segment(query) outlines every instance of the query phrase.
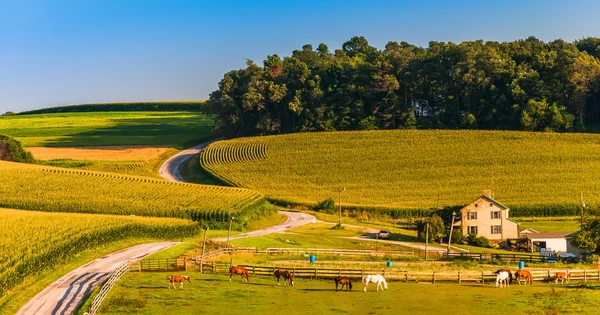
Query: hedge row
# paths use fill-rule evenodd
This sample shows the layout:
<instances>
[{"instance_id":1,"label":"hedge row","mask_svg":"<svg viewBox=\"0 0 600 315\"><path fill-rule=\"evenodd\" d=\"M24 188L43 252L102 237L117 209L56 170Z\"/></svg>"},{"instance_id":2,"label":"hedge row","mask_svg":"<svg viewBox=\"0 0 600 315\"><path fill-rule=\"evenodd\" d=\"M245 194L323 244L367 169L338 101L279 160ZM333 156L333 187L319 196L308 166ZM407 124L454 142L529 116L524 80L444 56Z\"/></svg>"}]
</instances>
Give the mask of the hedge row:
<instances>
[{"instance_id":1,"label":"hedge row","mask_svg":"<svg viewBox=\"0 0 600 315\"><path fill-rule=\"evenodd\" d=\"M17 113L17 115L39 114L54 113L81 112L98 112L121 111L200 111L205 101L168 101L162 102L127 102L105 103L81 104L45 108Z\"/></svg>"}]
</instances>

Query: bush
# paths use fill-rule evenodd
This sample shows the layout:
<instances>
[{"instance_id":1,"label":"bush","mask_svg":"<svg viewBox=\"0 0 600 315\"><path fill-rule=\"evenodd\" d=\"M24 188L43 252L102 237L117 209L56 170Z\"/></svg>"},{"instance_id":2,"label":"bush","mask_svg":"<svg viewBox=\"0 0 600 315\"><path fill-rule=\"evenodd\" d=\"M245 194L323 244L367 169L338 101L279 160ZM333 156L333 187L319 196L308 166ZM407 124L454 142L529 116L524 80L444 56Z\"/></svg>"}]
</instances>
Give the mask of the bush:
<instances>
[{"instance_id":1,"label":"bush","mask_svg":"<svg viewBox=\"0 0 600 315\"><path fill-rule=\"evenodd\" d=\"M478 238L476 234L469 234L468 237L467 241L469 245L471 245L481 247L485 247L489 248L492 247L491 244L490 240L483 236L479 236Z\"/></svg>"},{"instance_id":2,"label":"bush","mask_svg":"<svg viewBox=\"0 0 600 315\"><path fill-rule=\"evenodd\" d=\"M315 206L314 206L313 210L318 211L323 211L329 213L334 213L335 211L335 201L330 197L320 202Z\"/></svg>"},{"instance_id":3,"label":"bush","mask_svg":"<svg viewBox=\"0 0 600 315\"><path fill-rule=\"evenodd\" d=\"M462 231L458 228L454 229L453 228L451 239L452 243L457 244L461 244L463 241L463 235Z\"/></svg>"},{"instance_id":4,"label":"bush","mask_svg":"<svg viewBox=\"0 0 600 315\"><path fill-rule=\"evenodd\" d=\"M25 163L34 163L35 160L30 152L24 150L20 142L8 136L4 135L0 135L0 160Z\"/></svg>"}]
</instances>

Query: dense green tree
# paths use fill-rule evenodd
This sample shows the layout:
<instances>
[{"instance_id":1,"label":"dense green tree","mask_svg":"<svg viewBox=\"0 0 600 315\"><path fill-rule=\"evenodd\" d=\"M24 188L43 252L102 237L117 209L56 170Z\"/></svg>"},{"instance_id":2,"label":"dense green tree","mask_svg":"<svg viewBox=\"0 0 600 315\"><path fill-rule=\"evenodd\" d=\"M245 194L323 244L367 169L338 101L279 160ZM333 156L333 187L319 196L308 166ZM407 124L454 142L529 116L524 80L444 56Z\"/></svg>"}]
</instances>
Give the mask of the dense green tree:
<instances>
[{"instance_id":1,"label":"dense green tree","mask_svg":"<svg viewBox=\"0 0 600 315\"><path fill-rule=\"evenodd\" d=\"M591 252L600 253L600 217L591 217L587 218L583 228L572 237L571 242L574 245L580 248L589 250Z\"/></svg>"},{"instance_id":2,"label":"dense green tree","mask_svg":"<svg viewBox=\"0 0 600 315\"><path fill-rule=\"evenodd\" d=\"M439 237L444 235L445 231L444 223L442 219L435 213L433 216L425 218L416 222L417 224L418 239L424 241L426 237L426 233L429 237L429 241L433 241ZM429 233L427 233L427 228L427 224L429 224Z\"/></svg>"},{"instance_id":3,"label":"dense green tree","mask_svg":"<svg viewBox=\"0 0 600 315\"><path fill-rule=\"evenodd\" d=\"M560 40L544 42L534 37L510 42L469 41L460 43L430 42L426 49L403 42L388 42L382 51L374 47L363 37L354 37L332 52L325 44L319 44L315 51L310 44L282 59L276 55L268 56L261 67L249 60L245 68L226 73L204 109L215 117L217 129L227 136L260 135L293 132L371 129L438 128L508 129L563 132L573 130L574 116L578 121L577 126L583 127L583 122L600 122L600 38L587 38L571 43Z\"/></svg>"}]
</instances>

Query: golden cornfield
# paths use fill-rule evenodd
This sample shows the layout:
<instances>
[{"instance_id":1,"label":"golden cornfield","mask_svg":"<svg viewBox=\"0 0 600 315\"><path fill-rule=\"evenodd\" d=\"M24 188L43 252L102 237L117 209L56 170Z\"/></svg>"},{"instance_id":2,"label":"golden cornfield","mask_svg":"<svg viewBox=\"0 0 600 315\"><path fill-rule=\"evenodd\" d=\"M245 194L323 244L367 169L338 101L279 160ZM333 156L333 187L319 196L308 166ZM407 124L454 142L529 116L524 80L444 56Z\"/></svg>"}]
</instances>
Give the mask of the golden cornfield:
<instances>
[{"instance_id":1,"label":"golden cornfield","mask_svg":"<svg viewBox=\"0 0 600 315\"><path fill-rule=\"evenodd\" d=\"M93 248L110 242L133 237L149 237L161 239L174 239L192 236L198 231L198 225L188 220L106 215L97 215L66 213L50 213L9 209L0 208L0 276L0 298L9 290L25 280L30 276L69 260L73 256L84 250Z\"/></svg>"},{"instance_id":2,"label":"golden cornfield","mask_svg":"<svg viewBox=\"0 0 600 315\"><path fill-rule=\"evenodd\" d=\"M272 199L293 203L314 204L329 197L338 202L338 190L345 187L342 193L342 204L359 208L378 207L396 209L426 209L467 204L480 195L484 189L493 189L495 198L510 207L524 209L577 209L580 191L584 193L587 205L597 205L600 200L600 135L519 132L513 131L428 130L395 130L391 131L364 131L308 133L263 137L241 138L213 143L201 154L201 165L212 174L233 185L259 191Z\"/></svg>"},{"instance_id":3,"label":"golden cornfield","mask_svg":"<svg viewBox=\"0 0 600 315\"><path fill-rule=\"evenodd\" d=\"M262 194L247 189L182 183L175 183L160 179L137 176L41 166L0 161L0 207L20 209L59 212L92 213L168 217L210 221L226 221L231 213L242 214L263 200Z\"/></svg>"}]
</instances>

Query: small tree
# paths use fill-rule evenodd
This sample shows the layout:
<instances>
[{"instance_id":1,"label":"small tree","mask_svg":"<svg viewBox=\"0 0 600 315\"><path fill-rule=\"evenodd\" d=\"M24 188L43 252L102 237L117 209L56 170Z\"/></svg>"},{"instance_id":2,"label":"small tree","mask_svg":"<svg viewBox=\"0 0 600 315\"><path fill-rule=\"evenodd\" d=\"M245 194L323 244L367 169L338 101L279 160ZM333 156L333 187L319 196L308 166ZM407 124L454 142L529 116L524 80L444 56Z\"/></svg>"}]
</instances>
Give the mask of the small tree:
<instances>
[{"instance_id":1,"label":"small tree","mask_svg":"<svg viewBox=\"0 0 600 315\"><path fill-rule=\"evenodd\" d=\"M35 160L30 152L24 150L20 142L8 136L4 135L0 135L0 160L27 163L34 163Z\"/></svg>"},{"instance_id":2,"label":"small tree","mask_svg":"<svg viewBox=\"0 0 600 315\"><path fill-rule=\"evenodd\" d=\"M427 223L429 223L429 241L433 241L440 236L444 235L445 228L443 220L437 215L435 213L433 216L417 221L417 225L418 237L419 240L424 241L426 235Z\"/></svg>"},{"instance_id":3,"label":"small tree","mask_svg":"<svg viewBox=\"0 0 600 315\"><path fill-rule=\"evenodd\" d=\"M335 211L335 203L334 199L330 197L318 203L317 204L313 209L316 211L323 211L329 213L334 213Z\"/></svg>"},{"instance_id":4,"label":"small tree","mask_svg":"<svg viewBox=\"0 0 600 315\"><path fill-rule=\"evenodd\" d=\"M572 244L580 248L589 250L591 252L600 253L600 217L595 217L591 218L587 218L583 228L578 232L574 236L571 240Z\"/></svg>"}]
</instances>

